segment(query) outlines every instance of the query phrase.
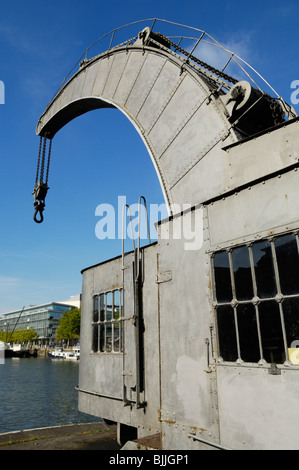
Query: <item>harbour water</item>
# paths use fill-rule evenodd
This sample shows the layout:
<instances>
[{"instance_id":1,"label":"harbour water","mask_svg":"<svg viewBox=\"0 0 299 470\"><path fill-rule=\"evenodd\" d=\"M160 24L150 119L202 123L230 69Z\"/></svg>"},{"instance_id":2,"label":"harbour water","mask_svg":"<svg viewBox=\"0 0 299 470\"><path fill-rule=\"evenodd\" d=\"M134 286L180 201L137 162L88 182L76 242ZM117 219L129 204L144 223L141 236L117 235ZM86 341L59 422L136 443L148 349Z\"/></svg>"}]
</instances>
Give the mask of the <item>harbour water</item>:
<instances>
[{"instance_id":1,"label":"harbour water","mask_svg":"<svg viewBox=\"0 0 299 470\"><path fill-rule=\"evenodd\" d=\"M0 364L0 433L12 431L76 423L86 423L100 421L99 419L78 411L78 392L74 389L78 385L79 369L79 361L57 360L39 358L6 358L4 364Z\"/></svg>"}]
</instances>

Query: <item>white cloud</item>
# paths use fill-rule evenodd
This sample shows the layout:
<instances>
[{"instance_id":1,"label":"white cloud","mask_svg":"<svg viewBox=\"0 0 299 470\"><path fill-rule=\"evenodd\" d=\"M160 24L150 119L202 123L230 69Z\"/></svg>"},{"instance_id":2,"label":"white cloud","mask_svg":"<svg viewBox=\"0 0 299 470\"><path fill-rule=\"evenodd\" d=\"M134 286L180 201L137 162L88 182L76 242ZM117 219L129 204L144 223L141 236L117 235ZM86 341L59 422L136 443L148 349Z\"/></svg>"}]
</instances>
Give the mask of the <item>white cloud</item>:
<instances>
[{"instance_id":1,"label":"white cloud","mask_svg":"<svg viewBox=\"0 0 299 470\"><path fill-rule=\"evenodd\" d=\"M230 58L231 53L235 54L247 62L250 60L250 36L244 34L240 35L232 35L225 43L219 44L208 39L208 38L201 41L194 52L194 55L208 64L220 70L224 68ZM233 58L225 69L225 72L229 74L235 74L240 73L236 62Z\"/></svg>"}]
</instances>

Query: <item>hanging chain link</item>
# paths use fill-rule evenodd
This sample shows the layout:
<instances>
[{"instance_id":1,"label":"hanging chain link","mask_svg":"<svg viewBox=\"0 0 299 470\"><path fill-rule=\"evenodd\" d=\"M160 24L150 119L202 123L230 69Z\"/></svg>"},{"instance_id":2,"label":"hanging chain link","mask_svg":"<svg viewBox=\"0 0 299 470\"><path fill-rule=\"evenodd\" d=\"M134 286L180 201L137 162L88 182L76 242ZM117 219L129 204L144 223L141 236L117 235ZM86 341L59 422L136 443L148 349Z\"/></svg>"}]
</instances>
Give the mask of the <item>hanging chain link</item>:
<instances>
[{"instance_id":1,"label":"hanging chain link","mask_svg":"<svg viewBox=\"0 0 299 470\"><path fill-rule=\"evenodd\" d=\"M157 36L167 43L169 47L173 47L175 52L177 51L186 56L185 63L190 65L189 60L201 66L204 70L201 70L201 73L206 74L206 77L210 80L217 81L217 77L224 80L233 84L237 84L239 80L234 78L223 72L213 67L191 54L186 51L177 44L165 36L160 33L153 33ZM272 115L274 126L281 124L285 120L284 115L284 111L281 105L277 100L266 93L261 91L261 93L268 102ZM156 43L161 49L166 47L156 41L151 36L150 41ZM215 78L211 77L209 73L205 72L205 70L209 71L211 73L216 76Z\"/></svg>"},{"instance_id":2,"label":"hanging chain link","mask_svg":"<svg viewBox=\"0 0 299 470\"><path fill-rule=\"evenodd\" d=\"M44 174L46 158L47 137L40 137L40 142L39 147L37 167L35 185L33 192L34 200L34 206L35 210L33 219L37 223L43 222L43 211L45 207L45 198L47 194L48 189L48 182L50 161L51 155L52 143L52 139L49 140L49 145L47 162L46 167L46 178L44 182ZM37 217L38 213L40 216L39 220Z\"/></svg>"},{"instance_id":3,"label":"hanging chain link","mask_svg":"<svg viewBox=\"0 0 299 470\"><path fill-rule=\"evenodd\" d=\"M213 67L189 53L165 36L160 33L154 33L169 44L169 47L173 47L175 51L179 51L183 55L187 56L187 62L190 60L196 63L205 69L214 74L218 77L231 83L235 84L239 81L238 80L219 70L214 67ZM208 77L209 79L212 77ZM152 37L151 40L152 42Z\"/></svg>"}]
</instances>

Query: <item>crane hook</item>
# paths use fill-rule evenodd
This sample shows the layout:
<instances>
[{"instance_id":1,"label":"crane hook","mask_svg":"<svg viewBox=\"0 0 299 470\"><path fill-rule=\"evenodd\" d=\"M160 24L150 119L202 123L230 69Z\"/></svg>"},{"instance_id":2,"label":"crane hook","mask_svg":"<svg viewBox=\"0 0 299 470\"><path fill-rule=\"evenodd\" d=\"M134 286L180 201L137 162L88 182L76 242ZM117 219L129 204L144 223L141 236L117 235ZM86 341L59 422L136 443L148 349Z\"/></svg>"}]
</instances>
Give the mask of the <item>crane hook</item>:
<instances>
[{"instance_id":1,"label":"crane hook","mask_svg":"<svg viewBox=\"0 0 299 470\"><path fill-rule=\"evenodd\" d=\"M43 216L43 212L45 205L42 201L36 201L35 203L34 201L35 212L33 218L36 223L42 223L44 219ZM40 213L40 219L37 219L37 214Z\"/></svg>"},{"instance_id":2,"label":"crane hook","mask_svg":"<svg viewBox=\"0 0 299 470\"><path fill-rule=\"evenodd\" d=\"M43 211L45 207L45 203L44 201L47 193L48 187L45 183L37 182L33 191L34 201L34 206L35 210L33 218L36 223L42 223L43 221ZM37 214L39 213L40 215L40 219L37 219Z\"/></svg>"},{"instance_id":3,"label":"crane hook","mask_svg":"<svg viewBox=\"0 0 299 470\"><path fill-rule=\"evenodd\" d=\"M33 191L34 201L34 206L35 210L33 218L36 223L43 223L43 213L45 206L45 198L49 189L48 184L48 180L50 160L51 155L52 139L49 140L48 159L46 163L46 156L47 136L40 137L40 141L36 176L35 186ZM46 171L46 177L44 181L44 176L45 164L47 164ZM40 214L40 218L37 218L38 213Z\"/></svg>"}]
</instances>

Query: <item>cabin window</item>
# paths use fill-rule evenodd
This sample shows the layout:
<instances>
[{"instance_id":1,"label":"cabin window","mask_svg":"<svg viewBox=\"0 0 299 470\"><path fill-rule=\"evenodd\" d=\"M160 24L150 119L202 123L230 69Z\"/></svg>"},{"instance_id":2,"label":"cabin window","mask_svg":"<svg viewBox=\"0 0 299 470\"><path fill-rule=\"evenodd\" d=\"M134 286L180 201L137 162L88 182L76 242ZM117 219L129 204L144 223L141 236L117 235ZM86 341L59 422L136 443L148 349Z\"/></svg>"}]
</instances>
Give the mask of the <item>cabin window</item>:
<instances>
[{"instance_id":1,"label":"cabin window","mask_svg":"<svg viewBox=\"0 0 299 470\"><path fill-rule=\"evenodd\" d=\"M95 295L93 299L93 314L92 329L93 333L92 348L93 352L100 353L121 353L123 349L123 290L122 289L115 290Z\"/></svg>"},{"instance_id":2,"label":"cabin window","mask_svg":"<svg viewBox=\"0 0 299 470\"><path fill-rule=\"evenodd\" d=\"M290 233L269 239L260 240L252 243L223 250L213 253L211 257L213 277L213 297L217 324L218 354L222 360L231 362L268 363L282 364L286 362L291 363L289 350L295 344L299 345L299 254L298 250L299 242L298 233Z\"/></svg>"}]
</instances>

